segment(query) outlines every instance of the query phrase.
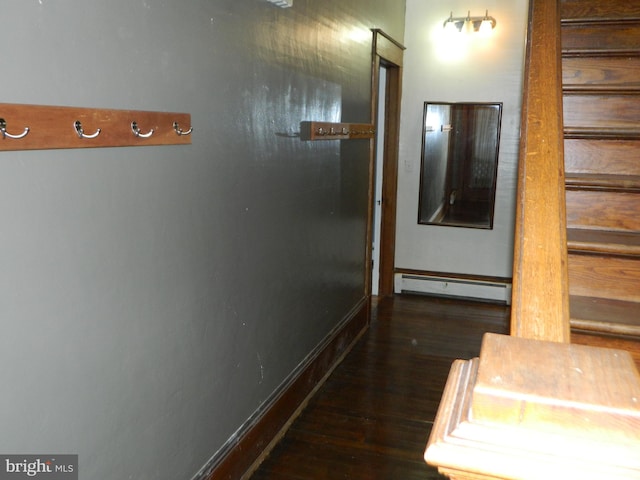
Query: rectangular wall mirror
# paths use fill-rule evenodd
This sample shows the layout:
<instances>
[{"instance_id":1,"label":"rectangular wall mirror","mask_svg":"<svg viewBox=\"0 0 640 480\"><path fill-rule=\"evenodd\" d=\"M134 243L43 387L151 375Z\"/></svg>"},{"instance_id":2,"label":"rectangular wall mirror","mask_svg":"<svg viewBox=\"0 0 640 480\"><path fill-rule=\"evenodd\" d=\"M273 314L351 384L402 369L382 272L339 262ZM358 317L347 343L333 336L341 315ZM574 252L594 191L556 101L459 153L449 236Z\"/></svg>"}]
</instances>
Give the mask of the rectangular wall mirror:
<instances>
[{"instance_id":1,"label":"rectangular wall mirror","mask_svg":"<svg viewBox=\"0 0 640 480\"><path fill-rule=\"evenodd\" d=\"M422 150L418 223L422 224L491 229L493 224L499 142L502 110L502 103L437 103L425 102L424 106Z\"/></svg>"}]
</instances>

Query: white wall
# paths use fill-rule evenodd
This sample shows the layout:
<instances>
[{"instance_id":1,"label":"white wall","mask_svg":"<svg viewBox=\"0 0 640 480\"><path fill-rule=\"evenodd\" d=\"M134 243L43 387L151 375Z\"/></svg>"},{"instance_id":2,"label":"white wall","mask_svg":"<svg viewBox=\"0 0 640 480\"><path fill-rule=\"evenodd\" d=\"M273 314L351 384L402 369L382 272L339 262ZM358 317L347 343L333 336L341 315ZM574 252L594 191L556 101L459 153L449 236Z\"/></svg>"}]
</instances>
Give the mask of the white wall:
<instances>
[{"instance_id":1,"label":"white wall","mask_svg":"<svg viewBox=\"0 0 640 480\"><path fill-rule=\"evenodd\" d=\"M520 108L528 0L451 1L441 5L421 0L407 0L403 90L400 136L396 264L397 268L506 277L511 277ZM418 211L423 105L425 101L455 102L460 101L503 102L503 113L494 222L493 230L421 225L417 223ZM453 12L454 16L465 16L470 9L472 16L484 15L486 8L498 22L490 38L480 39L477 34L462 34L453 39L445 35L441 24Z\"/></svg>"}]
</instances>

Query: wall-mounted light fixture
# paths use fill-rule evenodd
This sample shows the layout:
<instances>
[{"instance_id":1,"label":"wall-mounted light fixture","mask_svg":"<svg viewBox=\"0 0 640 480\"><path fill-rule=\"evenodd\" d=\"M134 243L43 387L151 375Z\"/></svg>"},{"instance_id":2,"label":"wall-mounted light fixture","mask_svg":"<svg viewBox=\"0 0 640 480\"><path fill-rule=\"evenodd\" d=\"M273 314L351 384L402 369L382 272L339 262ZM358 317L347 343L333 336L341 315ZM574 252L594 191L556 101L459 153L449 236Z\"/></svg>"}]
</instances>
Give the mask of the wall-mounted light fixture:
<instances>
[{"instance_id":1,"label":"wall-mounted light fixture","mask_svg":"<svg viewBox=\"0 0 640 480\"><path fill-rule=\"evenodd\" d=\"M293 1L294 0L266 0L269 2L282 8L285 8L292 7Z\"/></svg>"},{"instance_id":2,"label":"wall-mounted light fixture","mask_svg":"<svg viewBox=\"0 0 640 480\"><path fill-rule=\"evenodd\" d=\"M452 11L449 18L446 19L443 24L444 29L448 32L462 32L463 28L465 27L475 32L486 33L490 32L496 25L496 19L488 15L488 10L486 10L485 16L470 16L470 10L466 17L454 17Z\"/></svg>"}]
</instances>

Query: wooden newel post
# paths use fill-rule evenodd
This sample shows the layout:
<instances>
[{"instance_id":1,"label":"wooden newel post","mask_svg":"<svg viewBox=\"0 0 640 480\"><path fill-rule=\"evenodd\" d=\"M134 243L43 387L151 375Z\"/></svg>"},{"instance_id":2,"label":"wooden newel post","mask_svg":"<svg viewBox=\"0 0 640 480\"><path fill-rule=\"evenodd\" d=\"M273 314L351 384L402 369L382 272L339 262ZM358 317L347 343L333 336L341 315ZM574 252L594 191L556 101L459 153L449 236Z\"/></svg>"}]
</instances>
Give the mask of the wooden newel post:
<instances>
[{"instance_id":1,"label":"wooden newel post","mask_svg":"<svg viewBox=\"0 0 640 480\"><path fill-rule=\"evenodd\" d=\"M457 480L505 479L524 480L572 479L590 480L640 479L640 378L629 352L586 346L527 339L486 333L479 359L454 362L425 453L425 461L439 467L440 472Z\"/></svg>"}]
</instances>

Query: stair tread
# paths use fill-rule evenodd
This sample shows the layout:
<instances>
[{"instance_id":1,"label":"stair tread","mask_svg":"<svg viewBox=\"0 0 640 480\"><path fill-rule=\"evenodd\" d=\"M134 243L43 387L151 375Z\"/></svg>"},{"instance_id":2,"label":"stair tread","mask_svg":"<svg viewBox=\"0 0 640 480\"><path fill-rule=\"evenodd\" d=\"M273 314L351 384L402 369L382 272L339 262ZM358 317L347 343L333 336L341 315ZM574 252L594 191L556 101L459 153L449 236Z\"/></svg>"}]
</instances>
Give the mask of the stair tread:
<instances>
[{"instance_id":1,"label":"stair tread","mask_svg":"<svg viewBox=\"0 0 640 480\"><path fill-rule=\"evenodd\" d=\"M623 95L631 97L640 95L640 84L636 84L630 85L626 84L622 85L613 85L605 83L601 84L591 83L585 84L563 83L563 94L577 94L586 95L590 94L597 95L602 95L606 94L613 95Z\"/></svg>"},{"instance_id":2,"label":"stair tread","mask_svg":"<svg viewBox=\"0 0 640 480\"><path fill-rule=\"evenodd\" d=\"M627 58L640 56L640 50L636 48L595 48L563 48L561 51L562 58L585 57L623 57Z\"/></svg>"},{"instance_id":3,"label":"stair tread","mask_svg":"<svg viewBox=\"0 0 640 480\"><path fill-rule=\"evenodd\" d=\"M593 127L571 126L565 125L564 130L564 134L565 138L574 139L618 139L622 140L627 139L632 140L636 140L640 139L640 128L611 128Z\"/></svg>"},{"instance_id":4,"label":"stair tread","mask_svg":"<svg viewBox=\"0 0 640 480\"><path fill-rule=\"evenodd\" d=\"M579 188L577 187L596 189L610 189L628 191L640 190L640 175L608 174L586 173L579 173L567 172L565 175L565 182L568 188Z\"/></svg>"},{"instance_id":5,"label":"stair tread","mask_svg":"<svg viewBox=\"0 0 640 480\"><path fill-rule=\"evenodd\" d=\"M571 328L588 331L620 335L640 336L640 303L602 298L577 296L570 296Z\"/></svg>"},{"instance_id":6,"label":"stair tread","mask_svg":"<svg viewBox=\"0 0 640 480\"><path fill-rule=\"evenodd\" d=\"M583 25L587 26L594 25L598 26L615 25L635 25L640 24L640 17L632 15L628 15L621 17L572 17L574 18L563 17L561 20L561 26L570 26Z\"/></svg>"},{"instance_id":7,"label":"stair tread","mask_svg":"<svg viewBox=\"0 0 640 480\"><path fill-rule=\"evenodd\" d=\"M629 232L572 228L567 228L567 243L569 251L580 252L607 253L621 255L636 255L640 256L640 233L636 232Z\"/></svg>"}]
</instances>

